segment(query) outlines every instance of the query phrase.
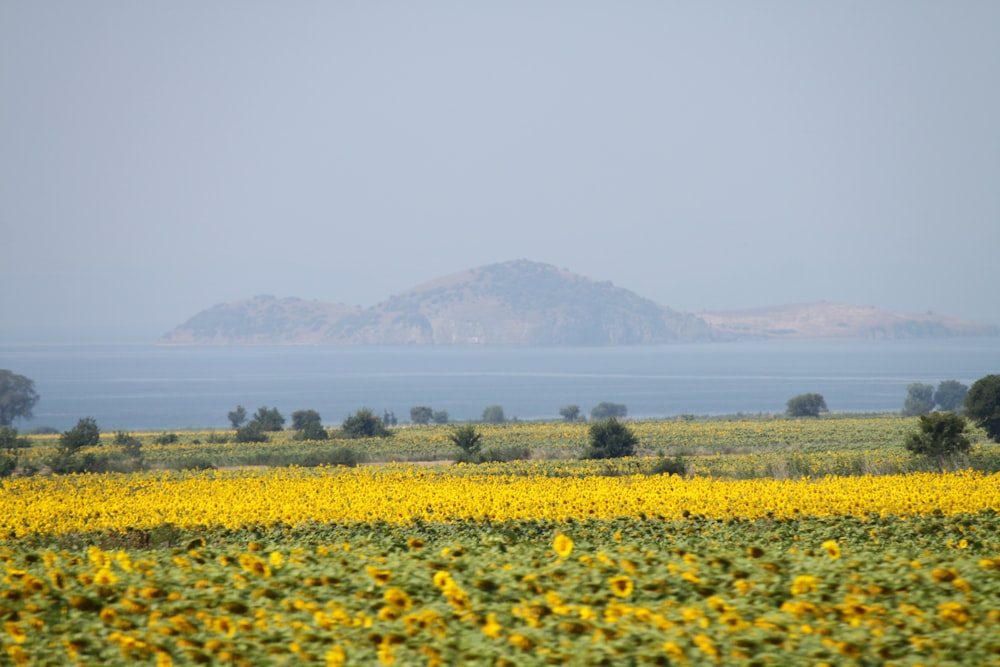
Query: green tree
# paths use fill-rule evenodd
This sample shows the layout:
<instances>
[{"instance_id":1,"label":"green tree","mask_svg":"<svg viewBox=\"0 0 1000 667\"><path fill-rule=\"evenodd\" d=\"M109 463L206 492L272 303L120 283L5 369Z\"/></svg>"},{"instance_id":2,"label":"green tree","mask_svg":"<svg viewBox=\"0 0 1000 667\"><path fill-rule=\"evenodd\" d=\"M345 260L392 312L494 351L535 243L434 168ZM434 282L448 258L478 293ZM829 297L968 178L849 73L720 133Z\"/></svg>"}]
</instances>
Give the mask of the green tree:
<instances>
[{"instance_id":1,"label":"green tree","mask_svg":"<svg viewBox=\"0 0 1000 667\"><path fill-rule=\"evenodd\" d=\"M53 473L60 474L79 472L100 472L107 463L106 457L99 457L92 453L80 453L85 449L97 446L100 441L100 430L94 418L88 417L79 420L74 428L62 433L60 440L55 452L47 462Z\"/></svg>"},{"instance_id":2,"label":"green tree","mask_svg":"<svg viewBox=\"0 0 1000 667\"><path fill-rule=\"evenodd\" d=\"M905 445L907 450L914 454L936 459L943 466L946 460L956 455L966 454L971 446L971 442L965 434L967 423L965 417L951 412L935 412L919 416L918 430L908 436Z\"/></svg>"},{"instance_id":3,"label":"green tree","mask_svg":"<svg viewBox=\"0 0 1000 667\"><path fill-rule=\"evenodd\" d=\"M565 422L574 422L580 419L581 415L580 407L577 405L568 405L560 408L559 413Z\"/></svg>"},{"instance_id":4,"label":"green tree","mask_svg":"<svg viewBox=\"0 0 1000 667\"><path fill-rule=\"evenodd\" d=\"M283 430L285 419L280 413L276 407L272 408L262 407L257 410L252 421L256 422L262 431L269 432L275 432Z\"/></svg>"},{"instance_id":5,"label":"green tree","mask_svg":"<svg viewBox=\"0 0 1000 667\"><path fill-rule=\"evenodd\" d=\"M434 412L430 406L415 406L410 409L410 418L412 423L421 425L429 423L433 417Z\"/></svg>"},{"instance_id":6,"label":"green tree","mask_svg":"<svg viewBox=\"0 0 1000 667\"><path fill-rule=\"evenodd\" d=\"M610 402L602 402L592 408L590 414L591 419L596 420L619 419L624 418L627 414L627 408L625 404Z\"/></svg>"},{"instance_id":7,"label":"green tree","mask_svg":"<svg viewBox=\"0 0 1000 667\"><path fill-rule=\"evenodd\" d=\"M66 450L71 453L75 453L86 447L93 447L98 445L100 440L100 430L93 416L79 419L77 424L74 428L63 433L60 438L60 443L59 447Z\"/></svg>"},{"instance_id":8,"label":"green tree","mask_svg":"<svg viewBox=\"0 0 1000 667\"><path fill-rule=\"evenodd\" d=\"M235 409L227 414L227 417L231 423L234 429L238 429L247 421L248 417L246 410L242 405L238 405Z\"/></svg>"},{"instance_id":9,"label":"green tree","mask_svg":"<svg viewBox=\"0 0 1000 667\"><path fill-rule=\"evenodd\" d=\"M503 407L500 405L488 405L483 411L481 421L485 423L504 423L506 420Z\"/></svg>"},{"instance_id":10,"label":"green tree","mask_svg":"<svg viewBox=\"0 0 1000 667\"><path fill-rule=\"evenodd\" d=\"M292 413L292 429L298 432L294 436L296 440L326 440L329 436L328 432L323 428L320 414L315 410L309 409L307 410L299 410Z\"/></svg>"},{"instance_id":11,"label":"green tree","mask_svg":"<svg viewBox=\"0 0 1000 667\"><path fill-rule=\"evenodd\" d=\"M934 402L938 409L945 411L960 411L963 407L963 403L969 387L955 380L944 380L939 383L937 388L934 393Z\"/></svg>"},{"instance_id":12,"label":"green tree","mask_svg":"<svg viewBox=\"0 0 1000 667\"><path fill-rule=\"evenodd\" d=\"M449 440L456 446L461 449L464 454L472 458L480 453L482 434L478 432L474 426L470 425L463 425L465 426L455 427L449 435Z\"/></svg>"},{"instance_id":13,"label":"green tree","mask_svg":"<svg viewBox=\"0 0 1000 667\"><path fill-rule=\"evenodd\" d=\"M1000 442L1000 374L991 374L977 380L969 389L964 401L965 413L972 421L985 430L989 437L996 442Z\"/></svg>"},{"instance_id":14,"label":"green tree","mask_svg":"<svg viewBox=\"0 0 1000 667\"><path fill-rule=\"evenodd\" d=\"M807 393L793 397L787 401L786 408L787 415L791 417L818 417L820 413L828 411L824 397L820 394L816 393Z\"/></svg>"},{"instance_id":15,"label":"green tree","mask_svg":"<svg viewBox=\"0 0 1000 667\"><path fill-rule=\"evenodd\" d=\"M434 411L432 417L432 421L436 424L447 424L449 420L449 413L443 409L438 411Z\"/></svg>"},{"instance_id":16,"label":"green tree","mask_svg":"<svg viewBox=\"0 0 1000 667\"><path fill-rule=\"evenodd\" d=\"M33 417L32 409L39 399L34 387L34 382L30 379L6 369L0 369L0 426L9 426L17 419L29 419Z\"/></svg>"},{"instance_id":17,"label":"green tree","mask_svg":"<svg viewBox=\"0 0 1000 667\"><path fill-rule=\"evenodd\" d=\"M342 429L347 436L351 438L363 438L386 437L393 435L392 434L370 408L363 408L350 415L343 421Z\"/></svg>"},{"instance_id":18,"label":"green tree","mask_svg":"<svg viewBox=\"0 0 1000 667\"><path fill-rule=\"evenodd\" d=\"M934 389L933 385L917 382L907 385L907 391L903 406L902 414L905 416L915 416L928 414L934 409Z\"/></svg>"},{"instance_id":19,"label":"green tree","mask_svg":"<svg viewBox=\"0 0 1000 667\"><path fill-rule=\"evenodd\" d=\"M589 428L589 439L590 447L584 458L597 459L617 458L629 456L633 456L639 441L636 435L627 425L613 417L608 419L593 423Z\"/></svg>"},{"instance_id":20,"label":"green tree","mask_svg":"<svg viewBox=\"0 0 1000 667\"><path fill-rule=\"evenodd\" d=\"M0 429L0 478L8 477L14 473L18 466L20 457L20 450L30 447L30 441L26 438L18 436L18 432L15 428L8 426L2 426Z\"/></svg>"},{"instance_id":21,"label":"green tree","mask_svg":"<svg viewBox=\"0 0 1000 667\"><path fill-rule=\"evenodd\" d=\"M236 430L234 441L238 443L251 443L268 442L268 437L261 425L257 420L251 420Z\"/></svg>"}]
</instances>

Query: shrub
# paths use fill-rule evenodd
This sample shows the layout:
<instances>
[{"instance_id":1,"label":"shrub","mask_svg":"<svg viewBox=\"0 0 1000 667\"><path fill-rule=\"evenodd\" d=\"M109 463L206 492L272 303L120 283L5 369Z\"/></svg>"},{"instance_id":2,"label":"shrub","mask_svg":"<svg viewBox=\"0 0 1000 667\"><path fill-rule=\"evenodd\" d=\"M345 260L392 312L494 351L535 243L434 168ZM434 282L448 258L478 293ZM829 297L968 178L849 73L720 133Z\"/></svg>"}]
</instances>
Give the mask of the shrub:
<instances>
[{"instance_id":1,"label":"shrub","mask_svg":"<svg viewBox=\"0 0 1000 667\"><path fill-rule=\"evenodd\" d=\"M482 434L478 432L474 426L470 425L463 425L452 430L448 437L453 444L462 450L463 454L475 456L479 453L482 443Z\"/></svg>"},{"instance_id":2,"label":"shrub","mask_svg":"<svg viewBox=\"0 0 1000 667\"><path fill-rule=\"evenodd\" d=\"M237 429L235 436L235 442L240 443L252 443L267 442L268 438L260 424L257 420L252 420L241 428Z\"/></svg>"},{"instance_id":3,"label":"shrub","mask_svg":"<svg viewBox=\"0 0 1000 667\"><path fill-rule=\"evenodd\" d=\"M595 459L616 458L634 455L638 442L638 438L628 426L614 418L610 418L593 424L589 427L589 438L590 446L584 458Z\"/></svg>"},{"instance_id":4,"label":"shrub","mask_svg":"<svg viewBox=\"0 0 1000 667\"><path fill-rule=\"evenodd\" d=\"M163 433L155 438L154 442L159 445L165 445L174 444L179 442L179 436L175 433Z\"/></svg>"},{"instance_id":5,"label":"shrub","mask_svg":"<svg viewBox=\"0 0 1000 667\"><path fill-rule=\"evenodd\" d=\"M914 454L934 458L942 461L949 457L967 454L971 447L971 442L965 434L967 423L964 417L951 412L937 412L926 415L920 415L919 420L919 430L909 435L906 442L906 449Z\"/></svg>"},{"instance_id":6,"label":"shrub","mask_svg":"<svg viewBox=\"0 0 1000 667\"><path fill-rule=\"evenodd\" d=\"M363 408L352 414L343 421L342 428L343 433L350 438L364 438L387 437L392 436L391 432L374 413L370 408Z\"/></svg>"},{"instance_id":7,"label":"shrub","mask_svg":"<svg viewBox=\"0 0 1000 667\"><path fill-rule=\"evenodd\" d=\"M672 458L660 457L651 466L649 474L654 475L660 474L671 475L685 476L688 470L688 466L685 460L680 456L676 456Z\"/></svg>"}]
</instances>

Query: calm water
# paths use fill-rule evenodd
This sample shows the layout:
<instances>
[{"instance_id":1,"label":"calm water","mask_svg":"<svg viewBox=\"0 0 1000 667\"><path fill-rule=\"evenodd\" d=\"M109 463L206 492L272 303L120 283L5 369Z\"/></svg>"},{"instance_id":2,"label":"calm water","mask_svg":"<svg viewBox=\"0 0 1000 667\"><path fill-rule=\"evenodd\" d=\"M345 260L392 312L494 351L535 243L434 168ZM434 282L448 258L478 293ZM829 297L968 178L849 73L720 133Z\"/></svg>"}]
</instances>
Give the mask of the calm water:
<instances>
[{"instance_id":1,"label":"calm water","mask_svg":"<svg viewBox=\"0 0 1000 667\"><path fill-rule=\"evenodd\" d=\"M67 430L81 417L94 416L104 431L227 426L226 413L241 403L251 413L261 406L276 406L287 418L294 409L317 409L329 425L361 407L394 411L398 419L408 419L410 406L428 405L459 420L479 417L486 405L501 404L507 416L524 419L557 418L560 406L577 403L585 413L602 400L626 404L630 417L782 412L789 397L806 392L822 393L832 411L875 412L900 410L907 383L953 379L969 384L986 374L1000 372L1000 338L921 341L773 342L598 348L394 347L251 347L85 346L0 346L0 366L32 378L40 397L34 420L15 424L22 430L44 425Z\"/></svg>"}]
</instances>

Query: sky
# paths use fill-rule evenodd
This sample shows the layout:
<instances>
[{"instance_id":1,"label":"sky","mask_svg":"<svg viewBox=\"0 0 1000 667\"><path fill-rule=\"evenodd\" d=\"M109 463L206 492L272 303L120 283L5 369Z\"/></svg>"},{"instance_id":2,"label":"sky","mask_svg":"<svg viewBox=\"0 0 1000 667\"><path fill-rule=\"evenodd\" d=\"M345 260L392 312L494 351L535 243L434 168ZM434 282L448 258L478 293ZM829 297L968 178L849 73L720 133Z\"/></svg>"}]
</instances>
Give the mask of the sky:
<instances>
[{"instance_id":1,"label":"sky","mask_svg":"<svg viewBox=\"0 0 1000 667\"><path fill-rule=\"evenodd\" d=\"M848 0L833 2L528 1L482 2L74 2L5 0L0 12L0 342L151 341L211 305L266 294L368 306L442 275L518 258L548 263L688 312L827 300L909 312L932 311L1000 325L996 264L1000 225L1000 3L994 1Z\"/></svg>"}]
</instances>

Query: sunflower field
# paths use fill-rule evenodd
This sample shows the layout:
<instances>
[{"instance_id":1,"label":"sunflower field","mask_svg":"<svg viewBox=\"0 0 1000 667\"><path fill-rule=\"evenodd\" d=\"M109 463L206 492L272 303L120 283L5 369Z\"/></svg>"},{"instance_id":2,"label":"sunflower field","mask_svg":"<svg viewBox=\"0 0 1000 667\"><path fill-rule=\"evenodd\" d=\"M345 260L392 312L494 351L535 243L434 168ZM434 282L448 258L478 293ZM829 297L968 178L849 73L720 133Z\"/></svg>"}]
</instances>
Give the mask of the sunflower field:
<instances>
[{"instance_id":1,"label":"sunflower field","mask_svg":"<svg viewBox=\"0 0 1000 667\"><path fill-rule=\"evenodd\" d=\"M756 435L753 423L636 423L636 432L648 450L684 451L690 463L686 476L650 473L651 457L599 462L557 457L479 465L393 463L352 467L274 467L25 476L0 481L0 664L25 665L559 665L1000 665L1000 473L981 467L874 474L848 466L844 474L823 473L822 460L863 454L866 461L901 456L889 432L896 420L843 420L765 424L771 435ZM484 428L488 438L528 444L533 451L573 449L580 440L576 424ZM790 447L820 474L753 475L768 465L748 462ZM413 452L446 451L447 443L427 444L446 429L413 429L395 437ZM994 445L979 441L979 455L990 461ZM845 434L838 449L835 421ZM191 441L172 445L197 450Z\"/></svg>"}]
</instances>

